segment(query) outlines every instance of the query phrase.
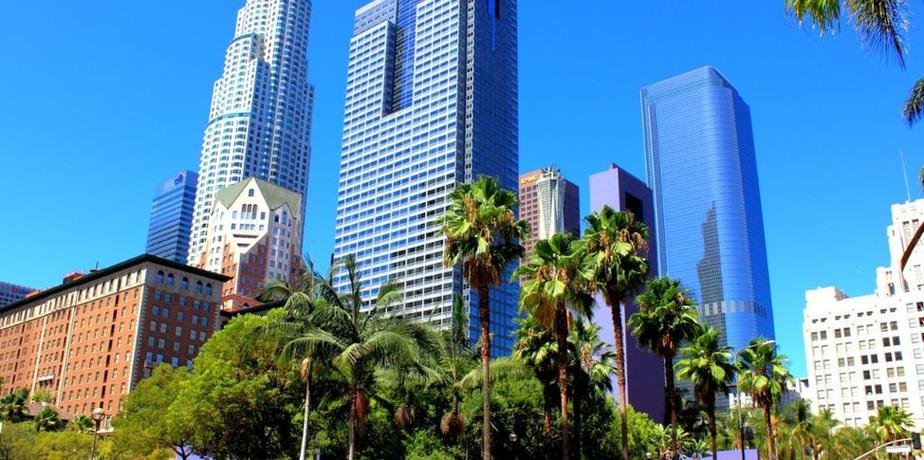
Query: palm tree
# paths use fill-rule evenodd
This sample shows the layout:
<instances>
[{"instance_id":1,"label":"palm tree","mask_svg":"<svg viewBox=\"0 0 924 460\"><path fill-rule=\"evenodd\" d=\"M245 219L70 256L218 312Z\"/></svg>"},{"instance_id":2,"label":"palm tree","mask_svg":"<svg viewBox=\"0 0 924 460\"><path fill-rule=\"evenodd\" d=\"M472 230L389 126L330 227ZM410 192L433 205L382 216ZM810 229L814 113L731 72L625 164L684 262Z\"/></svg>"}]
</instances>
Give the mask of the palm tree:
<instances>
[{"instance_id":1,"label":"palm tree","mask_svg":"<svg viewBox=\"0 0 924 460\"><path fill-rule=\"evenodd\" d=\"M50 406L44 406L35 416L33 420L33 426L36 432L49 431L54 431L58 429L61 424L61 420L57 412Z\"/></svg>"},{"instance_id":2,"label":"palm tree","mask_svg":"<svg viewBox=\"0 0 924 460\"><path fill-rule=\"evenodd\" d=\"M533 258L525 265L516 270L514 276L523 278L520 307L534 317L540 326L551 332L556 344L556 365L558 373L559 400L562 434L561 454L563 459L570 459L570 438L568 408L569 363L567 342L570 331L571 316L569 306L580 316L589 316L593 300L588 291L589 279L584 270L583 255L579 242L572 234L555 234L550 239L538 241L535 247Z\"/></svg>"},{"instance_id":3,"label":"palm tree","mask_svg":"<svg viewBox=\"0 0 924 460\"><path fill-rule=\"evenodd\" d=\"M471 349L468 345L468 317L462 296L456 295L453 300L452 321L450 330L444 333L440 358L440 364L438 368L442 375L441 382L451 393L451 406L449 411L443 415L440 421L440 431L446 439L455 439L464 432L465 420L460 411L460 403L462 396L458 383L471 370L472 364Z\"/></svg>"},{"instance_id":4,"label":"palm tree","mask_svg":"<svg viewBox=\"0 0 924 460\"><path fill-rule=\"evenodd\" d=\"M446 214L440 219L446 238L444 260L447 267L462 264L462 274L478 298L482 368L483 414L483 459L490 460L491 425L490 420L490 288L500 284L502 276L508 265L523 256L523 246L519 243L529 235L528 224L517 220L514 212L517 202L515 193L502 188L496 178L483 176L470 184L460 184L450 195L450 201Z\"/></svg>"},{"instance_id":5,"label":"palm tree","mask_svg":"<svg viewBox=\"0 0 924 460\"><path fill-rule=\"evenodd\" d=\"M672 429L672 451L675 458L681 453L677 437L677 400L674 379L673 361L682 343L693 338L699 327L696 306L692 299L684 290L679 282L665 277L650 280L645 291L635 298L639 309L628 321L628 326L640 344L662 358L664 362L666 394Z\"/></svg>"},{"instance_id":6,"label":"palm tree","mask_svg":"<svg viewBox=\"0 0 924 460\"><path fill-rule=\"evenodd\" d=\"M10 421L14 423L19 422L25 419L27 406L28 394L28 390L24 389L18 389L0 399L0 420Z\"/></svg>"},{"instance_id":7,"label":"palm tree","mask_svg":"<svg viewBox=\"0 0 924 460\"><path fill-rule=\"evenodd\" d=\"M68 421L67 428L74 431L85 433L92 433L95 426L95 422L88 416L84 415L77 415Z\"/></svg>"},{"instance_id":8,"label":"palm tree","mask_svg":"<svg viewBox=\"0 0 924 460\"><path fill-rule=\"evenodd\" d=\"M572 380L571 389L574 412L574 426L577 457L582 459L582 451L584 444L582 437L582 423L583 409L586 404L605 401L605 394L612 391L612 383L611 378L615 373L615 355L610 349L609 345L600 339L599 334L601 327L595 324L588 324L576 317L569 337L570 353L574 355L570 360Z\"/></svg>"},{"instance_id":9,"label":"palm tree","mask_svg":"<svg viewBox=\"0 0 924 460\"><path fill-rule=\"evenodd\" d=\"M543 407L544 417L543 432L548 442L552 436L552 411L557 404L558 396L557 370L553 357L557 355L557 345L550 332L539 324L534 316L527 316L517 321L518 327L514 333L516 338L513 349L512 357L532 369L537 380L543 385Z\"/></svg>"},{"instance_id":10,"label":"palm tree","mask_svg":"<svg viewBox=\"0 0 924 460\"><path fill-rule=\"evenodd\" d=\"M283 357L308 357L329 369L343 382L342 404L348 406L349 428L348 459L353 459L358 441L357 434L363 430L369 411L370 400L378 400L387 405L376 393L378 383L375 372L378 367L406 366L422 362L425 355L437 353L438 339L435 332L428 325L408 323L402 320L383 318L381 313L401 297L396 284L388 283L379 287L377 295L366 310L360 292L362 286L355 257L349 256L341 262L346 271L350 284L346 292L339 294L330 281L338 268L333 266L330 280L319 280L319 297L305 319L306 327L283 347Z\"/></svg>"},{"instance_id":11,"label":"palm tree","mask_svg":"<svg viewBox=\"0 0 924 460\"><path fill-rule=\"evenodd\" d=\"M637 222L631 213L617 212L606 206L598 212L587 217L588 226L582 239L584 251L589 255L587 260L597 292L601 293L606 303L610 307L614 333L614 345L616 357L616 377L619 396L621 425L621 439L623 460L629 460L628 441L628 415L625 372L622 303L644 285L649 271L649 265L645 256L647 252L649 231L643 223Z\"/></svg>"},{"instance_id":12,"label":"palm tree","mask_svg":"<svg viewBox=\"0 0 924 460\"><path fill-rule=\"evenodd\" d=\"M910 431L914 426L911 414L901 407L897 406L880 406L875 416L870 417L870 426L877 434L883 443L887 443L910 436L909 435Z\"/></svg>"},{"instance_id":13,"label":"palm tree","mask_svg":"<svg viewBox=\"0 0 924 460\"><path fill-rule=\"evenodd\" d=\"M731 347L719 345L718 332L715 328L703 325L699 330L695 337L688 346L680 350L681 359L675 365L677 378L690 381L693 385L695 398L706 410L711 440L711 449L713 458L717 458L717 435L715 409L716 395L717 391L727 396L735 374L735 368L732 362Z\"/></svg>"},{"instance_id":14,"label":"palm tree","mask_svg":"<svg viewBox=\"0 0 924 460\"><path fill-rule=\"evenodd\" d=\"M771 414L773 407L777 404L793 378L784 364L787 359L785 355L778 354L776 344L762 338L752 339L747 347L739 352L740 358L738 365L739 391L748 392L754 404L762 409L767 430L768 456L770 460L776 460L775 438Z\"/></svg>"}]
</instances>

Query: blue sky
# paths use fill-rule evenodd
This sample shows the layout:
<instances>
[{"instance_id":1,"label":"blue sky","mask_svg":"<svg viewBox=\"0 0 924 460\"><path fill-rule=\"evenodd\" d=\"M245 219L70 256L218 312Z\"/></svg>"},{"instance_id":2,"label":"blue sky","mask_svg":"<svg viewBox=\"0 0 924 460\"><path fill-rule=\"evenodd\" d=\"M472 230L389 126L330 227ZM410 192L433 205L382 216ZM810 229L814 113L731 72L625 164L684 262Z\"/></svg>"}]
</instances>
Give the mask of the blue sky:
<instances>
[{"instance_id":1,"label":"blue sky","mask_svg":"<svg viewBox=\"0 0 924 460\"><path fill-rule=\"evenodd\" d=\"M783 2L592 1L586 2L520 1L520 150L522 172L553 163L586 190L588 176L614 162L645 178L638 90L644 85L707 63L715 66L735 84L752 109L767 238L777 337L797 376L804 373L800 317L806 288L836 284L852 295L867 294L874 286L874 267L888 262L885 234L890 204L905 199L898 149L903 146L912 176L924 159L924 127L909 130L898 118L900 103L917 75L924 72L924 60L915 53L924 36L914 31L909 37L912 52L906 72L863 50L847 26L835 37L820 39L815 31L800 29L783 11ZM183 168L196 168L202 132L206 123L212 83L220 74L225 46L232 37L235 13L244 0L214 0L141 2L39 0L4 4L0 25L7 40L0 72L0 188L9 198L1 231L0 279L41 288L56 285L65 272L112 264L143 252L154 186ZM332 249L347 50L353 11L363 0L314 0L310 45L311 79L317 88L305 250L322 262ZM912 197L921 195L912 181Z\"/></svg>"}]
</instances>

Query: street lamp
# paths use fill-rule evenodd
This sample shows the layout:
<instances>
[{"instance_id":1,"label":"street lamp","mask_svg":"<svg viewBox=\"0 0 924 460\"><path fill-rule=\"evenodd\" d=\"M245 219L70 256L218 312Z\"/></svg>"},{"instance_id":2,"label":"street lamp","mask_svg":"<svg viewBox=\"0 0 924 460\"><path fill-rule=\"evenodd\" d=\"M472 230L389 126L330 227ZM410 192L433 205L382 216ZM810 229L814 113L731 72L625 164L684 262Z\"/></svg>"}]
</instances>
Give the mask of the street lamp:
<instances>
[{"instance_id":1,"label":"street lamp","mask_svg":"<svg viewBox=\"0 0 924 460\"><path fill-rule=\"evenodd\" d=\"M741 460L745 460L745 451L744 440L745 434L743 420L743 414L741 400L741 392L740 383L736 383L737 402L740 437L740 444ZM744 350L763 345L774 345L776 340L768 340L768 341L756 343L743 347L735 352L733 362L738 363L739 354Z\"/></svg>"},{"instance_id":2,"label":"street lamp","mask_svg":"<svg viewBox=\"0 0 924 460\"><path fill-rule=\"evenodd\" d=\"M98 434L101 422L104 416L104 412L102 408L98 407L92 411L91 415L93 420L95 424L94 435L94 439L90 459L91 460L95 459L95 451L97 443Z\"/></svg>"}]
</instances>

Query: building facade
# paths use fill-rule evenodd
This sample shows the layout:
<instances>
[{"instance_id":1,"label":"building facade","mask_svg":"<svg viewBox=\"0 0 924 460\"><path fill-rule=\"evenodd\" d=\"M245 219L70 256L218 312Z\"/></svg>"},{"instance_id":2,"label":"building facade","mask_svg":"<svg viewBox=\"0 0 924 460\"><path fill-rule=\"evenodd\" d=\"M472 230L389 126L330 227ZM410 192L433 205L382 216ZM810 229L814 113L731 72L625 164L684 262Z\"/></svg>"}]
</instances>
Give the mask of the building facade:
<instances>
[{"instance_id":1,"label":"building facade","mask_svg":"<svg viewBox=\"0 0 924 460\"><path fill-rule=\"evenodd\" d=\"M764 231L750 109L732 85L713 67L703 67L648 86L641 90L644 140L649 183L654 195L659 274L680 280L694 295L702 320L719 330L721 342L739 350L755 337L775 338Z\"/></svg>"},{"instance_id":2,"label":"building facade","mask_svg":"<svg viewBox=\"0 0 924 460\"><path fill-rule=\"evenodd\" d=\"M186 170L180 172L160 185L157 189L152 205L146 249L146 253L182 263L186 263L189 250L189 237L192 226L193 207L196 193L197 174L192 171Z\"/></svg>"},{"instance_id":3,"label":"building facade","mask_svg":"<svg viewBox=\"0 0 924 460\"><path fill-rule=\"evenodd\" d=\"M23 387L33 393L39 389L47 391L64 418L80 415L90 415L94 408L103 408L108 418L116 414L121 406L122 398L159 363L190 366L200 347L219 325L220 285L228 278L151 255L144 255L86 275L69 275L65 283L0 308L0 376L4 383L2 391L8 394Z\"/></svg>"},{"instance_id":4,"label":"building facade","mask_svg":"<svg viewBox=\"0 0 924 460\"><path fill-rule=\"evenodd\" d=\"M0 307L21 300L37 290L30 288L6 282L0 282Z\"/></svg>"},{"instance_id":5,"label":"building facade","mask_svg":"<svg viewBox=\"0 0 924 460\"><path fill-rule=\"evenodd\" d=\"M516 191L518 175L517 11L516 0L374 0L356 11L350 44L338 197L334 260L354 253L363 279L362 296L369 301L377 294L377 287L391 278L402 286L404 297L401 311L395 314L414 320L428 320L440 327L450 326L452 297L460 293L474 309L477 297L464 286L460 268L443 266L444 237L437 219L447 210L447 197L459 183L472 181L482 175L497 177L504 188ZM514 284L505 283L491 292L493 351L502 355L511 351L519 288ZM344 289L348 282L344 274L335 277L337 288ZM478 336L477 321L470 322L471 336Z\"/></svg>"},{"instance_id":6,"label":"building facade","mask_svg":"<svg viewBox=\"0 0 924 460\"><path fill-rule=\"evenodd\" d=\"M549 167L530 172L520 176L519 183L519 203L520 219L528 222L531 230L529 239L523 243L527 254L531 254L537 240L546 239L555 234L568 233L580 237L580 206L579 187L565 178L556 167Z\"/></svg>"},{"instance_id":7,"label":"building facade","mask_svg":"<svg viewBox=\"0 0 924 460\"><path fill-rule=\"evenodd\" d=\"M234 37L227 49L222 76L214 84L208 124L205 130L200 159L199 173L190 240L189 263L194 263L206 242L212 208L216 195L221 189L250 177L258 178L306 196L310 161L310 137L314 90L308 80L308 35L311 4L309 0L248 0L238 13Z\"/></svg>"},{"instance_id":8,"label":"building facade","mask_svg":"<svg viewBox=\"0 0 924 460\"><path fill-rule=\"evenodd\" d=\"M590 204L591 212L597 212L607 206L617 211L631 212L637 220L647 225L650 231L650 241L647 253L650 263L650 276L657 274L657 238L655 238L654 203L651 189L644 182L612 163L608 169L590 176ZM625 344L624 360L628 402L637 410L644 412L657 421L662 421L665 411L664 385L655 384L664 382L664 368L662 360L639 344L633 334L624 331ZM597 294L593 317L595 323L601 326L600 337L612 347L614 346L614 333L610 310L603 297ZM626 320L638 309L630 298L622 306L622 318ZM614 396L618 399L620 395L613 380Z\"/></svg>"},{"instance_id":9,"label":"building facade","mask_svg":"<svg viewBox=\"0 0 924 460\"><path fill-rule=\"evenodd\" d=\"M222 308L231 311L249 308L259 303L256 299L265 288L277 281L294 282L302 269L301 256L301 196L297 193L255 178L251 178L244 181L232 184L218 192L211 213L206 242L198 255L195 266L231 277L221 288Z\"/></svg>"},{"instance_id":10,"label":"building facade","mask_svg":"<svg viewBox=\"0 0 924 460\"><path fill-rule=\"evenodd\" d=\"M850 298L836 287L825 287L807 291L803 322L803 335L813 411L828 408L837 419L849 426L865 426L880 406L899 406L909 411L918 430L924 428L924 268L924 253L919 242L911 252L903 271L902 257L918 227L924 219L924 199L892 206L892 221L886 231L890 256L890 265L876 269L876 287L874 293Z\"/></svg>"}]
</instances>

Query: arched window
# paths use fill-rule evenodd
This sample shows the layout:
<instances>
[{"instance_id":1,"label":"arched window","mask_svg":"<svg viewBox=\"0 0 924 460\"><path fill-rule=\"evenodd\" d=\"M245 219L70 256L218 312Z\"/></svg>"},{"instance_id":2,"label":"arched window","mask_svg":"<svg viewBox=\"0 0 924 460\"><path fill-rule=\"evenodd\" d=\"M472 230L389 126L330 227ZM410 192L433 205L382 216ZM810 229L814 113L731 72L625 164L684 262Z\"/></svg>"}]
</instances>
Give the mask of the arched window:
<instances>
[{"instance_id":1,"label":"arched window","mask_svg":"<svg viewBox=\"0 0 924 460\"><path fill-rule=\"evenodd\" d=\"M254 189L250 189L248 192L248 196L250 197L254 197L255 193Z\"/></svg>"},{"instance_id":2,"label":"arched window","mask_svg":"<svg viewBox=\"0 0 924 460\"><path fill-rule=\"evenodd\" d=\"M189 281L187 277L183 277L181 280L181 289L186 290L188 290L189 286Z\"/></svg>"},{"instance_id":3,"label":"arched window","mask_svg":"<svg viewBox=\"0 0 924 460\"><path fill-rule=\"evenodd\" d=\"M167 275L167 286L169 287L173 287L174 285L175 278L173 274L171 273Z\"/></svg>"},{"instance_id":4,"label":"arched window","mask_svg":"<svg viewBox=\"0 0 924 460\"><path fill-rule=\"evenodd\" d=\"M203 289L203 283L200 281L199 280L196 284L195 292L198 293L202 293Z\"/></svg>"},{"instance_id":5,"label":"arched window","mask_svg":"<svg viewBox=\"0 0 924 460\"><path fill-rule=\"evenodd\" d=\"M205 294L209 296L213 295L212 294L212 285L209 283L205 285Z\"/></svg>"},{"instance_id":6,"label":"arched window","mask_svg":"<svg viewBox=\"0 0 924 460\"><path fill-rule=\"evenodd\" d=\"M164 276L165 276L163 271L158 271L156 277L156 283L159 284L163 284L164 282Z\"/></svg>"}]
</instances>

